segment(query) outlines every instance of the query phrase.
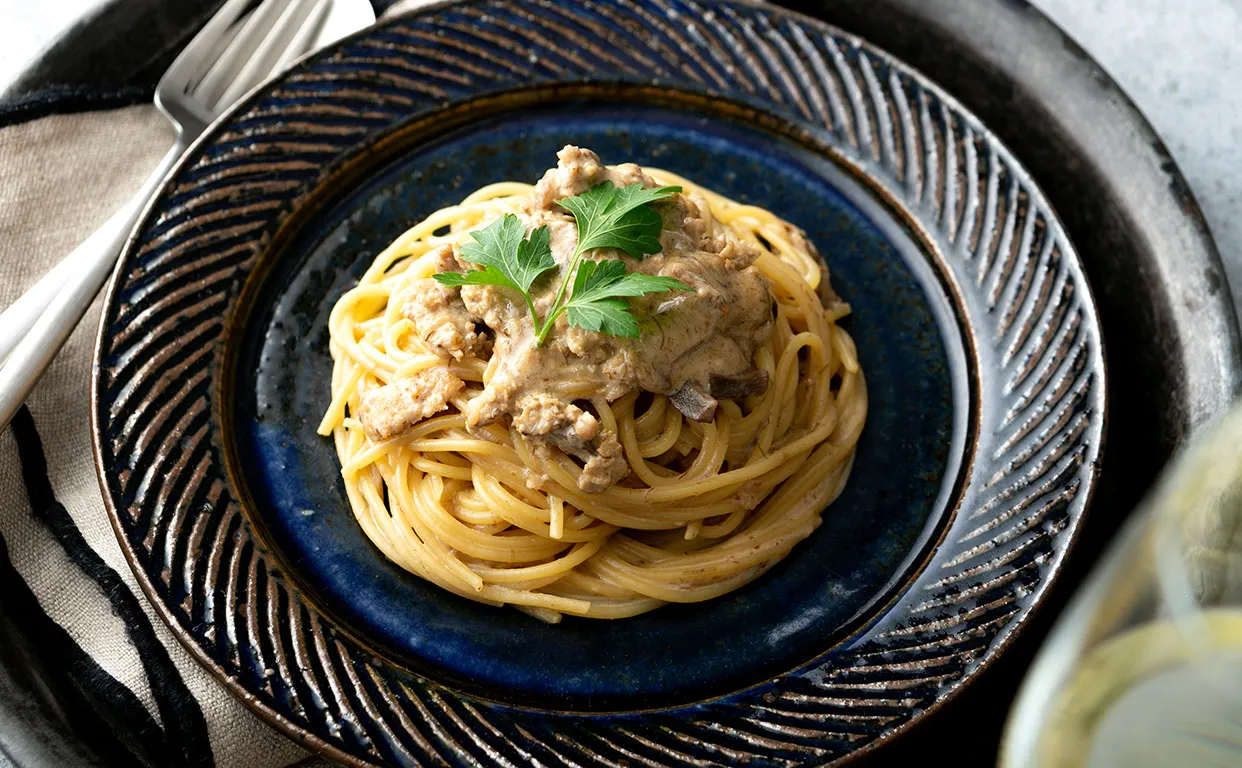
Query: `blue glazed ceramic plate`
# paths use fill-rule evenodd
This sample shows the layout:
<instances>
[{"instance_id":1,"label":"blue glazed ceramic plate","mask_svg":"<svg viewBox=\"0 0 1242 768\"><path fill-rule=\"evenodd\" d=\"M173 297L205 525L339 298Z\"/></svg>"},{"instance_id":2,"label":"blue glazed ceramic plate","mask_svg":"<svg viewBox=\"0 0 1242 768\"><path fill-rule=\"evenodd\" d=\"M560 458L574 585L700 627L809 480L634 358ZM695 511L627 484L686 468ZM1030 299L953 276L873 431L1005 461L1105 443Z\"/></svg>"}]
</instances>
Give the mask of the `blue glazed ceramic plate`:
<instances>
[{"instance_id":1,"label":"blue glazed ceramic plate","mask_svg":"<svg viewBox=\"0 0 1242 768\"><path fill-rule=\"evenodd\" d=\"M123 544L143 585L187 647L262 716L331 756L357 764L822 764L872 746L943 701L1002 649L1043 594L1072 540L1092 490L1104 432L1104 369L1098 322L1080 264L1057 219L1029 178L985 128L927 80L865 43L821 24L761 5L648 0L601 4L525 0L444 5L374 28L311 58L240 105L192 150L148 209L108 293L97 351L95 429L101 479ZM591 147L610 163L630 161L674 171L734 198L773 209L807 231L831 266L834 288L855 307L850 323L868 379L871 408L848 487L814 535L760 580L720 599L612 623L569 619L555 626L444 594L387 562L357 528L345 497L333 446L314 432L328 399L327 313L381 249L414 222L493 180L537 178L566 142Z\"/></svg>"}]
</instances>

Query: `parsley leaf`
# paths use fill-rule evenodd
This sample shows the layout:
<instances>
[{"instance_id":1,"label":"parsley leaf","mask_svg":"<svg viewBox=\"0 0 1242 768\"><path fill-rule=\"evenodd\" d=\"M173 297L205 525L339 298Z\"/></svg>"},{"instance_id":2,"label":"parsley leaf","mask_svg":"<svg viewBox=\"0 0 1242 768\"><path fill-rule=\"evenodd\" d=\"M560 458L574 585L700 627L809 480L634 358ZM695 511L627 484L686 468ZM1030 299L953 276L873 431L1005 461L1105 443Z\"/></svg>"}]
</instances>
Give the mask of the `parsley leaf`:
<instances>
[{"instance_id":1,"label":"parsley leaf","mask_svg":"<svg viewBox=\"0 0 1242 768\"><path fill-rule=\"evenodd\" d=\"M433 275L434 279L444 285L451 286L478 285L492 285L521 290L514 281L493 266L488 266L479 270L471 270L467 273L447 272Z\"/></svg>"},{"instance_id":2,"label":"parsley leaf","mask_svg":"<svg viewBox=\"0 0 1242 768\"><path fill-rule=\"evenodd\" d=\"M593 300L598 297L611 296L639 296L649 293L676 290L688 291L692 289L684 283L674 278L637 273L626 273L624 262L617 260L607 260L600 262L586 262L581 265L575 278L573 292L570 303Z\"/></svg>"},{"instance_id":3,"label":"parsley leaf","mask_svg":"<svg viewBox=\"0 0 1242 768\"><path fill-rule=\"evenodd\" d=\"M446 286L489 285L513 289L521 294L531 314L536 334L536 346L541 345L560 315L567 314L570 325L614 335L635 338L641 334L627 302L622 298L674 290L693 290L677 279L627 272L622 260L582 261L582 254L594 248L616 248L638 259L661 250L659 236L663 221L650 204L670 199L682 189L671 186L645 190L640 183L619 188L607 181L579 195L558 201L574 215L578 228L578 243L572 261L557 290L546 318L540 320L529 289L539 277L558 266L551 253L549 227L542 226L527 234L524 223L514 214L507 214L471 234L473 239L460 247L460 257L481 267L464 273L448 272L433 275L434 279ZM565 296L571 277L573 281L573 296Z\"/></svg>"},{"instance_id":4,"label":"parsley leaf","mask_svg":"<svg viewBox=\"0 0 1242 768\"><path fill-rule=\"evenodd\" d=\"M557 317L567 309L565 294L569 276L575 276L575 288L588 265L579 266L583 253L594 248L616 248L637 259L661 250L659 236L663 222L662 217L650 205L671 199L681 191L681 187L669 186L647 189L638 183L618 188L610 181L605 181L579 195L558 200L559 204L571 212L578 227L578 243L570 266L555 295L548 318L537 335L536 344L542 344ZM623 302L603 302L589 309L585 300L579 303L570 319L571 323L592 330L602 330L609 334L633 337L639 333L636 327ZM634 293L605 294L601 299L608 296L633 295L669 289L669 287L657 288L651 283L651 288ZM625 274L623 262L615 261L621 271L614 282ZM610 267L598 280L613 274L614 268ZM607 321L599 312L609 310L611 319ZM629 284L637 287L642 282Z\"/></svg>"},{"instance_id":5,"label":"parsley leaf","mask_svg":"<svg viewBox=\"0 0 1242 768\"><path fill-rule=\"evenodd\" d=\"M472 233L473 240L462 245L460 251L462 258L473 263L493 268L512 282L511 286L526 293L540 275L556 267L549 244L550 235L546 226L536 229L526 236L525 226L519 218L512 214L506 214L487 226ZM484 284L498 285L503 283L488 282Z\"/></svg>"},{"instance_id":6,"label":"parsley leaf","mask_svg":"<svg viewBox=\"0 0 1242 768\"><path fill-rule=\"evenodd\" d=\"M600 299L590 303L580 304L569 303L566 308L568 321L571 325L620 337L635 338L640 337L640 330L625 301L621 299Z\"/></svg>"},{"instance_id":7,"label":"parsley leaf","mask_svg":"<svg viewBox=\"0 0 1242 768\"><path fill-rule=\"evenodd\" d=\"M514 214L506 214L487 226L472 233L473 241L461 245L460 252L463 259L484 267L464 273L449 272L432 275L441 284L451 286L474 285L493 285L514 289L521 294L531 314L537 332L542 330L529 288L541 275L557 267L550 248L550 234L547 226L539 227L526 236L525 225Z\"/></svg>"},{"instance_id":8,"label":"parsley leaf","mask_svg":"<svg viewBox=\"0 0 1242 768\"><path fill-rule=\"evenodd\" d=\"M568 322L572 325L613 335L634 338L639 337L639 330L627 303L620 298L674 290L691 291L689 286L673 278L626 272L625 264L618 260L607 260L602 262L583 261L580 265L575 276L573 294L565 304Z\"/></svg>"},{"instance_id":9,"label":"parsley leaf","mask_svg":"<svg viewBox=\"0 0 1242 768\"><path fill-rule=\"evenodd\" d=\"M572 213L578 225L578 242L576 256L592 248L617 248L637 259L660 251L659 235L662 227L662 218L649 204L669 200L682 189L673 185L646 190L640 183L618 188L610 181L606 181L577 196L563 199L557 202Z\"/></svg>"},{"instance_id":10,"label":"parsley leaf","mask_svg":"<svg viewBox=\"0 0 1242 768\"><path fill-rule=\"evenodd\" d=\"M544 225L533 230L527 239L521 241L518 246L517 263L519 267L518 282L524 291L528 291L535 280L545 273L557 267L550 246L550 232L548 226ZM505 216L512 217L512 213Z\"/></svg>"}]
</instances>

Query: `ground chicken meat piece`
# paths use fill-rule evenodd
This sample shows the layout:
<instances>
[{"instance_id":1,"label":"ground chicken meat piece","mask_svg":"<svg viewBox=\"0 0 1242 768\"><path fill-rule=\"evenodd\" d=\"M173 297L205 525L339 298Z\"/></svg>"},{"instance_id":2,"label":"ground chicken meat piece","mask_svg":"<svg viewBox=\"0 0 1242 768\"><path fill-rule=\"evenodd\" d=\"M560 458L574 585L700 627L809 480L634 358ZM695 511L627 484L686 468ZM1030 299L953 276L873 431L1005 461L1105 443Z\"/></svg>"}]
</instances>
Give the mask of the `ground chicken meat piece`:
<instances>
[{"instance_id":1,"label":"ground chicken meat piece","mask_svg":"<svg viewBox=\"0 0 1242 768\"><path fill-rule=\"evenodd\" d=\"M519 405L520 411L513 421L513 427L523 434L553 444L564 453L577 457L585 463L578 481L578 489L591 493L601 492L629 474L629 467L622 448L615 435L611 433L601 435L598 420L594 415L571 403L566 403L544 392L524 397Z\"/></svg>"},{"instance_id":2,"label":"ground chicken meat piece","mask_svg":"<svg viewBox=\"0 0 1242 768\"><path fill-rule=\"evenodd\" d=\"M585 442L593 439L599 434L599 423L595 416L571 403L566 403L546 393L537 393L522 399L519 405L520 411L512 423L518 431L526 435L543 437L554 434L564 438Z\"/></svg>"},{"instance_id":3,"label":"ground chicken meat piece","mask_svg":"<svg viewBox=\"0 0 1242 768\"><path fill-rule=\"evenodd\" d=\"M548 171L536 185L526 203L525 212L529 214L556 209L557 200L578 195L605 181L611 181L617 187L639 184L649 187L656 186L655 182L632 162L611 167L604 165L594 152L573 146L566 146L557 153L558 167Z\"/></svg>"},{"instance_id":4,"label":"ground chicken meat piece","mask_svg":"<svg viewBox=\"0 0 1242 768\"><path fill-rule=\"evenodd\" d=\"M436 352L460 360L479 349L485 339L477 332L474 319L467 311L461 301L459 287L445 286L432 279L415 280L415 288L411 298L403 308L403 313L414 325L415 333Z\"/></svg>"},{"instance_id":5,"label":"ground chicken meat piece","mask_svg":"<svg viewBox=\"0 0 1242 768\"><path fill-rule=\"evenodd\" d=\"M463 388L465 382L442 367L433 367L419 372L409 377L367 392L362 397L358 415L367 436L374 442L386 440L400 434L419 422L447 408L449 400Z\"/></svg>"},{"instance_id":6,"label":"ground chicken meat piece","mask_svg":"<svg viewBox=\"0 0 1242 768\"><path fill-rule=\"evenodd\" d=\"M622 447L615 434L607 433L600 439L594 455L587 461L578 480L579 489L588 493L598 493L612 486L630 474L630 468Z\"/></svg>"},{"instance_id":7,"label":"ground chicken meat piece","mask_svg":"<svg viewBox=\"0 0 1242 768\"><path fill-rule=\"evenodd\" d=\"M468 354L476 353L485 342L485 338L477 332L475 319L466 309L458 287L442 285L433 279L425 278L414 282L410 297L403 308L403 315L414 324L416 334L437 352L460 361ZM435 253L437 272L457 271L458 266L451 247L444 246Z\"/></svg>"}]
</instances>

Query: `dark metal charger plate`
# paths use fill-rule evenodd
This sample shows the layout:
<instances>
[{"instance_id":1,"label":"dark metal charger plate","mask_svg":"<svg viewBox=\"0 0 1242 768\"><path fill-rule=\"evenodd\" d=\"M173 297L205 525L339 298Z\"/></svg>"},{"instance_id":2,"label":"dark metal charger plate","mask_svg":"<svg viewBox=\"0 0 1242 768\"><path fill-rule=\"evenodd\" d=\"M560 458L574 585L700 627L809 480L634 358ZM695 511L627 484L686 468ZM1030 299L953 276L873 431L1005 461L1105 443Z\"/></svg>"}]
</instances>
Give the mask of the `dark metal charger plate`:
<instances>
[{"instance_id":1,"label":"dark metal charger plate","mask_svg":"<svg viewBox=\"0 0 1242 768\"><path fill-rule=\"evenodd\" d=\"M600 759L654 764L821 763L875 745L929 710L1000 652L1047 587L1076 531L1096 478L1104 428L1104 358L1090 293L1071 244L1031 179L980 123L925 78L854 37L770 7L658 0L596 5L529 0L441 7L374 29L307 61L241 106L192 150L149 209L109 291L97 349L95 432L102 481L122 542L141 582L187 647L261 714L309 744L349 761L590 764ZM919 306L893 303L896 288L878 289L873 319L926 314L935 324L912 332L938 338L953 411L941 462L917 467L933 491L923 535L907 542L856 617L822 630L820 644L789 673L762 676L690 701L664 690L628 710L601 712L569 681L547 683L570 704L554 710L513 703L521 694L459 693L459 675L369 632L377 616L322 600L332 577L280 537L281 522L304 511L247 502L265 481L225 467L247 420L236 376L291 282L267 279L300 258L297 235L360 180L378 178L377 163L409 179L455 166L417 159L426 148L480 140L452 129L505 110L568 109L529 131L550 141L552 124L609 139L596 110L628 102L655 128L633 125L616 141L642 163L663 144L682 148L662 162L711 186L729 188L729 174L675 167L693 157L743 158L731 172L751 183L778 166L812 178L859 253L827 254L846 294L868 291L867 271L886 244L895 282L921 287ZM741 612L762 601L774 626L787 629L803 619L746 589L727 599ZM898 341L875 340L870 368L886 372L884 355L921 365ZM755 588L795 577L814 538ZM873 414L910 393L897 374L888 402L879 378ZM876 426L876 457L898 445L899 431ZM853 485L888 471L860 454ZM282 424L296 443L313 413ZM655 645L673 638L658 622L642 630ZM464 620L484 627L497 616L474 606ZM341 275L371 254L350 252L335 266ZM292 318L313 326L315 311L302 308ZM691 115L714 114L715 120L686 128ZM411 623L436 606L410 605ZM566 638L591 640L567 621ZM821 222L794 219L814 234ZM875 516L864 504L843 512ZM773 151L745 153L749 141Z\"/></svg>"}]
</instances>

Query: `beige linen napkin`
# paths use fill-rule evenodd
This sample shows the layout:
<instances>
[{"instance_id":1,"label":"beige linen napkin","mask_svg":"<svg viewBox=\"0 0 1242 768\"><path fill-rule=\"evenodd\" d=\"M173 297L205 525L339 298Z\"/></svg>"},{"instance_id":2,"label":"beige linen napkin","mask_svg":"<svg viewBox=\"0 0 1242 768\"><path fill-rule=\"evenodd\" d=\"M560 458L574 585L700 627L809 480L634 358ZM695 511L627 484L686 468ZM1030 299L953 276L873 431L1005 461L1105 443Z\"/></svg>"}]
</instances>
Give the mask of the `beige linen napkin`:
<instances>
[{"instance_id":1,"label":"beige linen napkin","mask_svg":"<svg viewBox=\"0 0 1242 768\"><path fill-rule=\"evenodd\" d=\"M168 122L150 106L143 105L113 111L48 117L0 130L0 305L6 305L131 198L173 140ZM138 598L154 631L203 713L215 762L219 766L286 766L305 757L305 752L262 722L194 662L147 604L122 554L106 516L93 464L89 426L89 375L100 304L98 300L27 401L43 445L52 490L87 543ZM159 724L159 709L137 647L129 639L125 622L114 611L100 584L75 563L50 529L36 518L29 502L12 429L0 434L0 535L4 536L15 568L32 590L42 608L107 674L134 693Z\"/></svg>"}]
</instances>

